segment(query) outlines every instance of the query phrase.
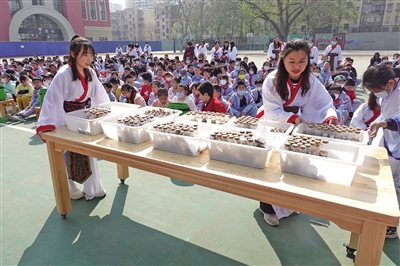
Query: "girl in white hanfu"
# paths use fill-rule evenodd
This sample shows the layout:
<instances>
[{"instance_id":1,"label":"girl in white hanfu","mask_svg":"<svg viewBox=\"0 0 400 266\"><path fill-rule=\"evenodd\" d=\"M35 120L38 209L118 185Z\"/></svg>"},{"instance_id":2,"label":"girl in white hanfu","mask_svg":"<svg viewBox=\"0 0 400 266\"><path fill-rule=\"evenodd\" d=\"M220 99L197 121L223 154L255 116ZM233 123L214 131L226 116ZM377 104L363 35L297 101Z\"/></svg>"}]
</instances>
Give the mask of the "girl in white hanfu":
<instances>
[{"instance_id":1,"label":"girl in white hanfu","mask_svg":"<svg viewBox=\"0 0 400 266\"><path fill-rule=\"evenodd\" d=\"M280 42L279 36L275 36L274 39L274 41L269 45L268 54L268 59L270 59L270 60L274 58L279 60L280 55L283 50L285 46L285 44L284 42Z\"/></svg>"},{"instance_id":2,"label":"girl in white hanfu","mask_svg":"<svg viewBox=\"0 0 400 266\"><path fill-rule=\"evenodd\" d=\"M90 66L93 61L93 57L95 53L94 48L88 40L75 34L70 43L70 55L68 64L61 67L58 71L47 91L46 95L46 99L43 104L38 122L36 131L39 136L42 132L54 130L59 127L65 126L66 124L63 114L75 110L84 109L89 98L90 98L92 107L110 101L105 90L97 77L95 72ZM78 199L85 196L87 201L97 197L103 197L106 193L102 185L99 174L96 158L90 157L67 151L65 157L69 188L70 196L73 199ZM84 188L83 192L78 188L73 180L83 184Z\"/></svg>"},{"instance_id":3,"label":"girl in white hanfu","mask_svg":"<svg viewBox=\"0 0 400 266\"><path fill-rule=\"evenodd\" d=\"M310 67L310 48L308 44L305 40L294 39L287 42L278 65L278 69L268 75L264 81L262 91L264 111L264 119L282 122L293 123L297 125L306 122L311 122L333 124L338 124L338 122L332 98L324 87L314 75L309 71ZM262 202L260 204L260 210L264 215L264 220L270 225L275 226L279 226L279 219L290 215L294 211Z\"/></svg>"}]
</instances>

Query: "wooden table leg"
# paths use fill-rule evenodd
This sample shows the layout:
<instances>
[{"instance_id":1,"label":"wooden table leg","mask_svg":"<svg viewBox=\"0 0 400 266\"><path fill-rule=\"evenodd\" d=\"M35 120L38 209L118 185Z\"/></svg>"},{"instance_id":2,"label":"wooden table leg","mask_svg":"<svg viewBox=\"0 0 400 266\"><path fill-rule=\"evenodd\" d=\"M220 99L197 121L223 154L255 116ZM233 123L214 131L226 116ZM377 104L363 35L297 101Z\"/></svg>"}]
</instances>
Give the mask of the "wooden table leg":
<instances>
[{"instance_id":1,"label":"wooden table leg","mask_svg":"<svg viewBox=\"0 0 400 266\"><path fill-rule=\"evenodd\" d=\"M16 109L16 105L14 101L13 100L12 105L13 114L17 113Z\"/></svg>"},{"instance_id":2,"label":"wooden table leg","mask_svg":"<svg viewBox=\"0 0 400 266\"><path fill-rule=\"evenodd\" d=\"M0 109L1 107L0 111L2 115L2 123L6 124L4 123L6 123L6 106L4 106L1 102L0 104Z\"/></svg>"},{"instance_id":3,"label":"wooden table leg","mask_svg":"<svg viewBox=\"0 0 400 266\"><path fill-rule=\"evenodd\" d=\"M125 181L129 176L129 170L127 166L119 164L117 164L117 171L118 177L121 181L121 183L124 183Z\"/></svg>"},{"instance_id":4,"label":"wooden table leg","mask_svg":"<svg viewBox=\"0 0 400 266\"><path fill-rule=\"evenodd\" d=\"M349 242L348 247L353 249L356 250L358 246L359 240L359 238L360 234L355 233L351 232L350 238Z\"/></svg>"},{"instance_id":5,"label":"wooden table leg","mask_svg":"<svg viewBox=\"0 0 400 266\"><path fill-rule=\"evenodd\" d=\"M54 142L47 141L47 148L50 165L53 185L56 202L57 210L64 218L66 214L72 210L71 202L70 197L67 178L63 151L56 150L55 147Z\"/></svg>"},{"instance_id":6,"label":"wooden table leg","mask_svg":"<svg viewBox=\"0 0 400 266\"><path fill-rule=\"evenodd\" d=\"M357 250L355 265L379 265L384 244L387 226L370 222L368 221L364 221Z\"/></svg>"}]
</instances>

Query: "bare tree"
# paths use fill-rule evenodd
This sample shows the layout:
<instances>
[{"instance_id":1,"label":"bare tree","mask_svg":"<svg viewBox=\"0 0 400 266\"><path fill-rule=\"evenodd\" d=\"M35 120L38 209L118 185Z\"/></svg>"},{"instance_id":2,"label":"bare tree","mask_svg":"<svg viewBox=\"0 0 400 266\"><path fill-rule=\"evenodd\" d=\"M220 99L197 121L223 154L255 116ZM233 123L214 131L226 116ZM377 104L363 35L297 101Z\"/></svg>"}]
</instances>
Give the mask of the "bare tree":
<instances>
[{"instance_id":1,"label":"bare tree","mask_svg":"<svg viewBox=\"0 0 400 266\"><path fill-rule=\"evenodd\" d=\"M157 40L156 39L156 29L157 29L154 23L146 23L144 30L145 39L149 41Z\"/></svg>"}]
</instances>

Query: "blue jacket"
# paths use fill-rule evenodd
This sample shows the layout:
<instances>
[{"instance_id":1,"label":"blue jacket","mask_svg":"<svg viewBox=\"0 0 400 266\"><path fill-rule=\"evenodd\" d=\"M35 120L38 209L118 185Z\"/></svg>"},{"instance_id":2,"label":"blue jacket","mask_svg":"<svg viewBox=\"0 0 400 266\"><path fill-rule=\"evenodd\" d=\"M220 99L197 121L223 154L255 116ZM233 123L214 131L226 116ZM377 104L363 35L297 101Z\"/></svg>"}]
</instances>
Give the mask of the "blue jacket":
<instances>
[{"instance_id":1,"label":"blue jacket","mask_svg":"<svg viewBox=\"0 0 400 266\"><path fill-rule=\"evenodd\" d=\"M244 107L240 107L240 99L236 92L230 97L229 101L230 105L230 109L234 116L240 116L240 113L243 112L249 112L255 105L254 101L251 95L247 92L246 92L243 97L246 99L246 104Z\"/></svg>"}]
</instances>

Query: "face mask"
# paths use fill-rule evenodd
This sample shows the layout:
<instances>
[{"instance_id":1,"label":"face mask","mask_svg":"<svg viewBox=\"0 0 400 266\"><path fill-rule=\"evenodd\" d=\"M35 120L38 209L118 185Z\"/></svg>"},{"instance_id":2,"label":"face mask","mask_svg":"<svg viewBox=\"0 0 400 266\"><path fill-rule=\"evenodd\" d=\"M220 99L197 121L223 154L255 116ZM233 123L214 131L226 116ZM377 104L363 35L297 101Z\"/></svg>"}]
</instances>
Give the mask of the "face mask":
<instances>
[{"instance_id":1,"label":"face mask","mask_svg":"<svg viewBox=\"0 0 400 266\"><path fill-rule=\"evenodd\" d=\"M338 84L340 87L344 88L344 85L346 84Z\"/></svg>"},{"instance_id":2,"label":"face mask","mask_svg":"<svg viewBox=\"0 0 400 266\"><path fill-rule=\"evenodd\" d=\"M184 92L177 92L176 95L178 98L183 98L185 96Z\"/></svg>"},{"instance_id":3,"label":"face mask","mask_svg":"<svg viewBox=\"0 0 400 266\"><path fill-rule=\"evenodd\" d=\"M242 96L247 92L243 90L242 90L238 90L237 93L238 95Z\"/></svg>"},{"instance_id":4,"label":"face mask","mask_svg":"<svg viewBox=\"0 0 400 266\"><path fill-rule=\"evenodd\" d=\"M222 86L226 85L227 81L223 79L223 80L220 81L220 83Z\"/></svg>"},{"instance_id":5,"label":"face mask","mask_svg":"<svg viewBox=\"0 0 400 266\"><path fill-rule=\"evenodd\" d=\"M141 61L136 61L136 64L139 64L140 62Z\"/></svg>"},{"instance_id":6,"label":"face mask","mask_svg":"<svg viewBox=\"0 0 400 266\"><path fill-rule=\"evenodd\" d=\"M240 67L239 66L235 66L234 68L236 71L240 69Z\"/></svg>"},{"instance_id":7,"label":"face mask","mask_svg":"<svg viewBox=\"0 0 400 266\"><path fill-rule=\"evenodd\" d=\"M333 94L335 95L335 99L336 101L339 97L339 94L335 94L337 93Z\"/></svg>"},{"instance_id":8,"label":"face mask","mask_svg":"<svg viewBox=\"0 0 400 266\"><path fill-rule=\"evenodd\" d=\"M51 80L43 80L48 84L52 83L51 82Z\"/></svg>"},{"instance_id":9,"label":"face mask","mask_svg":"<svg viewBox=\"0 0 400 266\"><path fill-rule=\"evenodd\" d=\"M173 79L169 77L168 77L165 79L169 82Z\"/></svg>"},{"instance_id":10,"label":"face mask","mask_svg":"<svg viewBox=\"0 0 400 266\"><path fill-rule=\"evenodd\" d=\"M332 46L333 45L336 45L338 43L335 41L331 41Z\"/></svg>"},{"instance_id":11,"label":"face mask","mask_svg":"<svg viewBox=\"0 0 400 266\"><path fill-rule=\"evenodd\" d=\"M246 75L245 74L241 74L237 77L242 80L244 79Z\"/></svg>"},{"instance_id":12,"label":"face mask","mask_svg":"<svg viewBox=\"0 0 400 266\"><path fill-rule=\"evenodd\" d=\"M190 62L190 60L188 60L187 59L186 64L189 64Z\"/></svg>"},{"instance_id":13,"label":"face mask","mask_svg":"<svg viewBox=\"0 0 400 266\"><path fill-rule=\"evenodd\" d=\"M376 98L376 103L379 105L381 105L379 97L377 100Z\"/></svg>"},{"instance_id":14,"label":"face mask","mask_svg":"<svg viewBox=\"0 0 400 266\"><path fill-rule=\"evenodd\" d=\"M257 87L258 92L259 91L262 91L262 87Z\"/></svg>"},{"instance_id":15,"label":"face mask","mask_svg":"<svg viewBox=\"0 0 400 266\"><path fill-rule=\"evenodd\" d=\"M386 91L381 91L383 92L375 93L374 94L375 96L379 98L385 98L389 95L388 94Z\"/></svg>"},{"instance_id":16,"label":"face mask","mask_svg":"<svg viewBox=\"0 0 400 266\"><path fill-rule=\"evenodd\" d=\"M181 66L176 66L176 69L179 70L181 69Z\"/></svg>"},{"instance_id":17,"label":"face mask","mask_svg":"<svg viewBox=\"0 0 400 266\"><path fill-rule=\"evenodd\" d=\"M270 68L268 66L264 66L264 70L268 70Z\"/></svg>"},{"instance_id":18,"label":"face mask","mask_svg":"<svg viewBox=\"0 0 400 266\"><path fill-rule=\"evenodd\" d=\"M319 73L315 72L312 73L318 78L319 77Z\"/></svg>"},{"instance_id":19,"label":"face mask","mask_svg":"<svg viewBox=\"0 0 400 266\"><path fill-rule=\"evenodd\" d=\"M151 59L146 60L149 62L151 62Z\"/></svg>"},{"instance_id":20,"label":"face mask","mask_svg":"<svg viewBox=\"0 0 400 266\"><path fill-rule=\"evenodd\" d=\"M249 74L254 74L254 71L249 71Z\"/></svg>"},{"instance_id":21,"label":"face mask","mask_svg":"<svg viewBox=\"0 0 400 266\"><path fill-rule=\"evenodd\" d=\"M309 47L312 47L313 45L313 43L308 43Z\"/></svg>"},{"instance_id":22,"label":"face mask","mask_svg":"<svg viewBox=\"0 0 400 266\"><path fill-rule=\"evenodd\" d=\"M6 81L3 77L1 80L2 83L5 83Z\"/></svg>"}]
</instances>

